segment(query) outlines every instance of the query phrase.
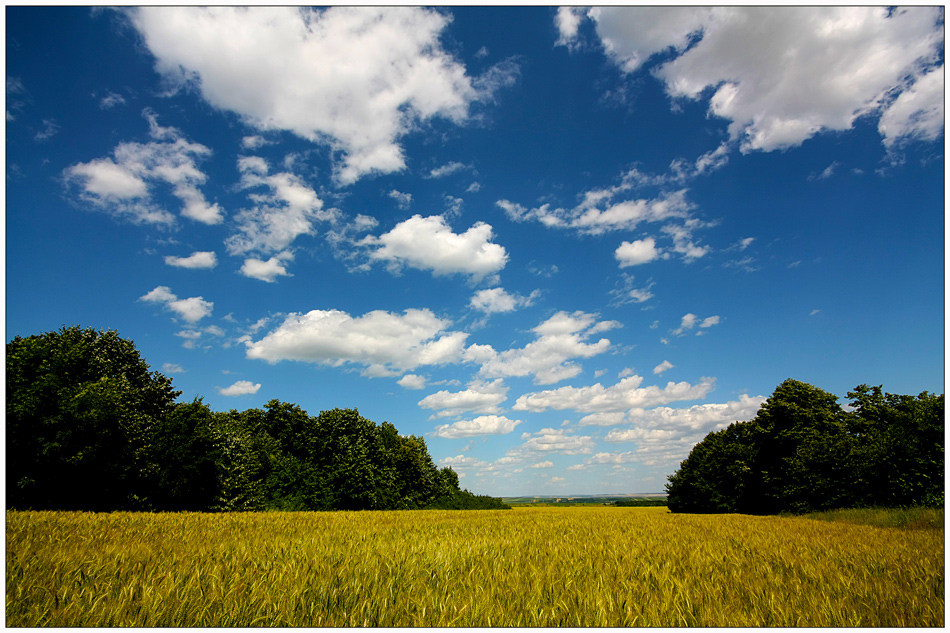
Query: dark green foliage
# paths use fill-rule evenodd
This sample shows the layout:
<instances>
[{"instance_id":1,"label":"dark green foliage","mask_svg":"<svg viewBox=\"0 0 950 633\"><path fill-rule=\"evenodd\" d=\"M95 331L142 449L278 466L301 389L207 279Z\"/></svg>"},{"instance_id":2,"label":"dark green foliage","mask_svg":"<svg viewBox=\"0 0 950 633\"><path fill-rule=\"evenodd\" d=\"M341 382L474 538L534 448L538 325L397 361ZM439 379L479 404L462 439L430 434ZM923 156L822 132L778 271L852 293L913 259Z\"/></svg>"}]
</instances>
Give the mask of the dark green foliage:
<instances>
[{"instance_id":1,"label":"dark green foliage","mask_svg":"<svg viewBox=\"0 0 950 633\"><path fill-rule=\"evenodd\" d=\"M655 507L666 506L668 505L666 497L636 497L634 498L620 499L613 502L612 505L619 507Z\"/></svg>"},{"instance_id":2,"label":"dark green foliage","mask_svg":"<svg viewBox=\"0 0 950 633\"><path fill-rule=\"evenodd\" d=\"M709 435L694 448L667 485L669 508L674 512L803 513L849 507L943 505L943 396L933 396L925 392L916 397L883 394L880 387L859 386L847 395L852 399L850 413L838 406L836 396L800 381L788 380L779 385L752 421L735 423Z\"/></svg>"},{"instance_id":3,"label":"dark green foliage","mask_svg":"<svg viewBox=\"0 0 950 633\"><path fill-rule=\"evenodd\" d=\"M168 378L151 371L131 341L121 339L116 332L71 327L37 336L17 337L6 346L7 394L7 507L62 509L137 509L146 505L143 495L150 469L150 442L156 425L167 416L180 392L174 391Z\"/></svg>"},{"instance_id":4,"label":"dark green foliage","mask_svg":"<svg viewBox=\"0 0 950 633\"><path fill-rule=\"evenodd\" d=\"M357 409L333 409L312 417L296 405L272 400L262 409L213 413L200 399L178 404L170 379L149 370L132 343L115 333L74 327L24 339L17 337L7 345L7 507L20 509L202 511L415 509L432 506L437 501L462 507L497 507L496 500L460 491L456 474L449 468L437 469L421 436L401 436L391 423L379 425L359 415Z\"/></svg>"},{"instance_id":5,"label":"dark green foliage","mask_svg":"<svg viewBox=\"0 0 950 633\"><path fill-rule=\"evenodd\" d=\"M441 496L427 506L428 509L459 510L511 509L511 506L505 503L501 499L483 495L476 495L466 490L459 491L457 490L453 493Z\"/></svg>"}]
</instances>

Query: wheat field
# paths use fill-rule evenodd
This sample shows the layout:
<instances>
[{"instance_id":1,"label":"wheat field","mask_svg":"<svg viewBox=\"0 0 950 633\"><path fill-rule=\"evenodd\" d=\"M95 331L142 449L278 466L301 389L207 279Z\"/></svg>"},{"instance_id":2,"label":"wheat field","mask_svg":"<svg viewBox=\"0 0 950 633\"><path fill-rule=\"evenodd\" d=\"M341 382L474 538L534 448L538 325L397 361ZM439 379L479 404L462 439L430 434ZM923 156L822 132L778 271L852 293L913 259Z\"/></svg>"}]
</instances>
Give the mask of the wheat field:
<instances>
[{"instance_id":1,"label":"wheat field","mask_svg":"<svg viewBox=\"0 0 950 633\"><path fill-rule=\"evenodd\" d=\"M6 512L6 625L13 626L181 627L318 626L428 627L547 626L944 626L944 541L942 529L896 529L801 518L671 514L664 508L518 508L508 511L405 511L401 512L196 514Z\"/></svg>"}]
</instances>

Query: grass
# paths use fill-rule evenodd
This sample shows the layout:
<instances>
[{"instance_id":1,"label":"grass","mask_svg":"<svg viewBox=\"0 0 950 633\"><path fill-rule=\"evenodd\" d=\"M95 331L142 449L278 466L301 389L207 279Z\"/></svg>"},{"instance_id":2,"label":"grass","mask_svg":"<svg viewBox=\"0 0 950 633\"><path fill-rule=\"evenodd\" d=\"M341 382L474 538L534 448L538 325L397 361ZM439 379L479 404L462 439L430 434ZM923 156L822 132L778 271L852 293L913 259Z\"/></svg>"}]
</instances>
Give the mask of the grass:
<instances>
[{"instance_id":1,"label":"grass","mask_svg":"<svg viewBox=\"0 0 950 633\"><path fill-rule=\"evenodd\" d=\"M925 529L944 529L944 509L933 508L913 507L892 509L882 508L842 509L802 515L807 518L825 521L832 521L886 528Z\"/></svg>"},{"instance_id":2,"label":"grass","mask_svg":"<svg viewBox=\"0 0 950 633\"><path fill-rule=\"evenodd\" d=\"M808 518L670 514L666 508L581 507L577 508L517 508L507 511L434 511L323 513L174 514L7 512L7 626L188 627L309 626L441 627L533 626L944 626L944 545L941 529L890 529L841 521L816 521Z\"/></svg>"}]
</instances>

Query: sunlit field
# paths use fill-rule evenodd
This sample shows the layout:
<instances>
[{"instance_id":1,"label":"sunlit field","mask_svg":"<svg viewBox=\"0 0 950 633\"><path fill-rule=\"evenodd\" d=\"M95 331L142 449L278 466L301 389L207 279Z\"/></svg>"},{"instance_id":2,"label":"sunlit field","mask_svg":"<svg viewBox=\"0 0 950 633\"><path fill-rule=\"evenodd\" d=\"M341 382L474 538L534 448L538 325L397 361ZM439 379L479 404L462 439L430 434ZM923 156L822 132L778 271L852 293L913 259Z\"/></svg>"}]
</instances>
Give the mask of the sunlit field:
<instances>
[{"instance_id":1,"label":"sunlit field","mask_svg":"<svg viewBox=\"0 0 950 633\"><path fill-rule=\"evenodd\" d=\"M666 508L581 507L577 508L518 508L508 511L428 511L328 513L174 514L7 512L6 621L7 626L367 626L390 627L425 626L944 626L944 541L942 520L910 529L801 518L670 514Z\"/></svg>"}]
</instances>

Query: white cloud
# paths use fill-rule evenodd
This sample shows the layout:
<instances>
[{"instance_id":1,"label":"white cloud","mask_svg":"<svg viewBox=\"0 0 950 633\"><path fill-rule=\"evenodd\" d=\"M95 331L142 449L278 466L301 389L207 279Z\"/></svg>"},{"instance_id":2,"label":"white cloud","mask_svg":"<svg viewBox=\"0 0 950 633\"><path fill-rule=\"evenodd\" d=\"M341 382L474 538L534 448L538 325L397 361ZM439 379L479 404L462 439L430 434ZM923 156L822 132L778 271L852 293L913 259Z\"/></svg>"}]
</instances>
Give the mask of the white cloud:
<instances>
[{"instance_id":1,"label":"white cloud","mask_svg":"<svg viewBox=\"0 0 950 633\"><path fill-rule=\"evenodd\" d=\"M702 378L700 383L692 385L684 381L679 383L670 382L663 388L654 385L640 387L643 380L642 376L635 375L624 379L612 386L605 387L599 383L584 387L565 386L557 389L525 394L518 398L512 409L540 412L550 409L561 410L573 410L586 413L603 413L618 412L634 408L645 408L657 406L676 401L685 401L703 398L713 389L715 378Z\"/></svg>"},{"instance_id":2,"label":"white cloud","mask_svg":"<svg viewBox=\"0 0 950 633\"><path fill-rule=\"evenodd\" d=\"M180 365L172 363L164 363L162 367L162 372L169 374L175 374L186 373L186 370L181 367Z\"/></svg>"},{"instance_id":3,"label":"white cloud","mask_svg":"<svg viewBox=\"0 0 950 633\"><path fill-rule=\"evenodd\" d=\"M43 129L39 131L33 136L36 141L46 141L58 133L61 128L59 124L53 119L43 119Z\"/></svg>"},{"instance_id":4,"label":"white cloud","mask_svg":"<svg viewBox=\"0 0 950 633\"><path fill-rule=\"evenodd\" d=\"M99 104L101 109L108 110L119 105L123 105L126 103L125 99L121 95L110 91L107 95L100 100Z\"/></svg>"},{"instance_id":5,"label":"white cloud","mask_svg":"<svg viewBox=\"0 0 950 633\"><path fill-rule=\"evenodd\" d=\"M219 394L225 396L236 396L252 394L256 394L261 387L261 383L256 384L246 380L242 380L236 382L230 386L225 388L218 388Z\"/></svg>"},{"instance_id":6,"label":"white cloud","mask_svg":"<svg viewBox=\"0 0 950 633\"><path fill-rule=\"evenodd\" d=\"M406 374L396 382L405 389L417 390L422 389L426 386L426 377L414 374Z\"/></svg>"},{"instance_id":7,"label":"white cloud","mask_svg":"<svg viewBox=\"0 0 950 633\"><path fill-rule=\"evenodd\" d=\"M183 299L170 301L166 304L167 308L178 314L181 318L190 323L194 323L211 314L213 307L213 303L205 300L200 296Z\"/></svg>"},{"instance_id":8,"label":"white cloud","mask_svg":"<svg viewBox=\"0 0 950 633\"><path fill-rule=\"evenodd\" d=\"M539 452L544 453L553 452L572 455L577 454L588 454L593 451L594 441L591 436L582 436L574 435L570 430L562 429L545 428L535 433L527 433L523 436L526 441L513 452L520 454L527 452Z\"/></svg>"},{"instance_id":9,"label":"white cloud","mask_svg":"<svg viewBox=\"0 0 950 633\"><path fill-rule=\"evenodd\" d=\"M620 246L616 249L615 254L616 259L620 262L620 268L638 265L650 262L660 257L661 251L656 248L656 244L654 238L646 238L631 242L623 241Z\"/></svg>"},{"instance_id":10,"label":"white cloud","mask_svg":"<svg viewBox=\"0 0 950 633\"><path fill-rule=\"evenodd\" d=\"M555 19L559 34L559 38L555 44L573 47L578 34L582 16L584 10L580 7L563 6L558 8Z\"/></svg>"},{"instance_id":11,"label":"white cloud","mask_svg":"<svg viewBox=\"0 0 950 633\"><path fill-rule=\"evenodd\" d=\"M914 83L897 97L885 110L880 120L878 128L886 147L890 148L902 140L915 139L931 141L937 139L944 130L944 103L945 91L943 66L918 76Z\"/></svg>"},{"instance_id":12,"label":"white cloud","mask_svg":"<svg viewBox=\"0 0 950 633\"><path fill-rule=\"evenodd\" d=\"M467 333L446 331L452 322L437 317L428 309L409 309L400 314L377 310L355 317L338 310L314 310L304 314L290 313L280 326L258 341L247 341L247 357L274 363L285 360L294 360L338 367L350 363L365 366L362 374L370 376L386 376L397 375L420 366L458 362L462 354Z\"/></svg>"},{"instance_id":13,"label":"white cloud","mask_svg":"<svg viewBox=\"0 0 950 633\"><path fill-rule=\"evenodd\" d=\"M455 161L453 161L445 165L431 170L427 177L430 178L441 178L471 168L471 166Z\"/></svg>"},{"instance_id":14,"label":"white cloud","mask_svg":"<svg viewBox=\"0 0 950 633\"><path fill-rule=\"evenodd\" d=\"M468 389L457 392L451 392L443 390L425 397L418 404L421 408L441 410L431 417L438 418L455 416L466 412L488 414L495 414L501 411L500 404L507 399L508 387L504 385L501 378L490 382L474 381L468 385Z\"/></svg>"},{"instance_id":15,"label":"white cloud","mask_svg":"<svg viewBox=\"0 0 950 633\"><path fill-rule=\"evenodd\" d=\"M539 469L546 468L550 468L554 466L553 462L549 460L529 465L529 468Z\"/></svg>"},{"instance_id":16,"label":"white cloud","mask_svg":"<svg viewBox=\"0 0 950 633\"><path fill-rule=\"evenodd\" d=\"M458 273L471 275L473 283L479 281L487 275L499 272L507 263L508 255L504 247L491 242L493 227L483 222L478 222L462 234L453 233L443 216L415 216L398 224L390 231L378 237L368 235L360 244L376 248L370 252L370 258L389 262L390 271L396 272L404 265L421 270L430 270L437 276Z\"/></svg>"},{"instance_id":17,"label":"white cloud","mask_svg":"<svg viewBox=\"0 0 950 633\"><path fill-rule=\"evenodd\" d=\"M819 132L849 130L858 117L879 112L896 93L906 94L920 83L920 97L908 96L904 103L891 103L897 108L880 130L886 145L903 135L934 139L943 127L942 105L936 104L943 92L943 67L930 70L943 54L943 20L941 7L888 8L883 6L749 7L704 8L668 7L604 7L588 12L608 53L625 72L635 71L654 54L674 48L675 58L652 69L672 97L709 101L709 114L729 120L732 140L740 143L743 152L794 147ZM689 47L693 35L700 39Z\"/></svg>"},{"instance_id":18,"label":"white cloud","mask_svg":"<svg viewBox=\"0 0 950 633\"><path fill-rule=\"evenodd\" d=\"M516 294L511 294L500 287L485 289L476 292L471 299L469 306L486 314L511 312L523 307L531 306L540 293L536 290L526 297Z\"/></svg>"},{"instance_id":19,"label":"white cloud","mask_svg":"<svg viewBox=\"0 0 950 633\"><path fill-rule=\"evenodd\" d=\"M388 196L396 201L400 209L408 209L412 201L412 195L408 193L404 193L394 189L389 192Z\"/></svg>"},{"instance_id":20,"label":"white cloud","mask_svg":"<svg viewBox=\"0 0 950 633\"><path fill-rule=\"evenodd\" d=\"M471 420L462 420L452 424L438 425L432 435L432 436L452 439L457 438L490 435L498 435L511 433L517 425L521 424L522 420L512 420L504 416L490 415L476 417Z\"/></svg>"},{"instance_id":21,"label":"white cloud","mask_svg":"<svg viewBox=\"0 0 950 633\"><path fill-rule=\"evenodd\" d=\"M438 39L451 18L436 11L413 7L338 7L322 10L288 7L144 7L127 12L156 60L156 69L175 85L194 85L212 106L237 113L245 122L262 130L288 130L307 140L329 144L338 160L334 173L340 184L350 184L367 173L403 170L405 162L399 140L420 124L437 117L459 124L468 120L470 104L477 100L488 101L499 87L511 83L512 63L495 66L479 78L469 78L464 67L443 50Z\"/></svg>"},{"instance_id":22,"label":"white cloud","mask_svg":"<svg viewBox=\"0 0 950 633\"><path fill-rule=\"evenodd\" d=\"M254 258L250 258L246 259L240 270L241 274L248 277L258 279L270 283L274 282L277 276L292 276L283 265L285 261L292 261L294 255L290 252L284 251L264 261Z\"/></svg>"},{"instance_id":23,"label":"white cloud","mask_svg":"<svg viewBox=\"0 0 950 633\"><path fill-rule=\"evenodd\" d=\"M216 254L212 251L197 251L186 257L167 256L163 259L167 265L178 267L193 269L209 269L214 268L217 264Z\"/></svg>"},{"instance_id":24,"label":"white cloud","mask_svg":"<svg viewBox=\"0 0 950 633\"><path fill-rule=\"evenodd\" d=\"M609 442L635 441L647 437L661 437L657 434L649 435L654 431L661 431L676 437L699 434L704 435L713 430L724 428L735 421L747 421L753 419L767 398L763 396L751 397L743 393L738 400L724 403L711 403L682 408L659 407L648 410L644 408L634 408L627 412L626 418L629 423L636 426L632 429L612 429L604 439Z\"/></svg>"},{"instance_id":25,"label":"white cloud","mask_svg":"<svg viewBox=\"0 0 950 633\"><path fill-rule=\"evenodd\" d=\"M682 317L680 327L671 331L672 335L683 336L687 331L691 330L697 326L704 329L716 325L720 322L720 317L716 315L708 317L700 321L698 316L692 313L688 313Z\"/></svg>"},{"instance_id":26,"label":"white cloud","mask_svg":"<svg viewBox=\"0 0 950 633\"><path fill-rule=\"evenodd\" d=\"M140 300L150 302L168 302L176 300L177 296L171 292L170 288L166 286L159 286L141 297Z\"/></svg>"},{"instance_id":27,"label":"white cloud","mask_svg":"<svg viewBox=\"0 0 950 633\"><path fill-rule=\"evenodd\" d=\"M241 211L235 218L238 232L225 240L228 252L233 255L240 255L255 251L266 254L285 250L298 236L315 234L314 223L318 221L334 221L339 213L335 210L323 210L323 203L314 190L293 174L285 172L268 175L268 165L264 159L252 155L238 160L242 189L266 188L269 193L248 195L256 206Z\"/></svg>"},{"instance_id":28,"label":"white cloud","mask_svg":"<svg viewBox=\"0 0 950 633\"><path fill-rule=\"evenodd\" d=\"M675 366L667 360L665 360L653 369L653 373L657 375L661 374Z\"/></svg>"},{"instance_id":29,"label":"white cloud","mask_svg":"<svg viewBox=\"0 0 950 633\"><path fill-rule=\"evenodd\" d=\"M603 338L591 343L586 342L591 336L606 330L623 326L617 321L597 321L597 315L578 311L573 313L563 312L557 313L533 329L536 339L522 348L514 348L499 353L488 346L478 346L478 358L470 357L481 364L480 375L488 377L533 376L535 384L550 384L576 376L582 369L573 359L588 358L607 351L611 345L610 339Z\"/></svg>"},{"instance_id":30,"label":"white cloud","mask_svg":"<svg viewBox=\"0 0 950 633\"><path fill-rule=\"evenodd\" d=\"M268 142L262 135L251 135L247 136L243 136L241 144L243 149L254 150L268 144Z\"/></svg>"},{"instance_id":31,"label":"white cloud","mask_svg":"<svg viewBox=\"0 0 950 633\"><path fill-rule=\"evenodd\" d=\"M132 142L120 143L114 150L112 156L70 166L63 171L66 184L79 184L81 199L112 214L136 223L159 224L174 224L174 216L151 199L150 186L159 183L170 185L173 194L182 201L181 215L205 224L217 224L223 220L223 211L215 204L209 205L197 187L206 181L207 176L197 168L197 162L211 155L211 150L203 145L186 141L175 128L164 128L158 125L155 113L147 109L142 114L149 120L151 136L157 140L144 144Z\"/></svg>"}]
</instances>

